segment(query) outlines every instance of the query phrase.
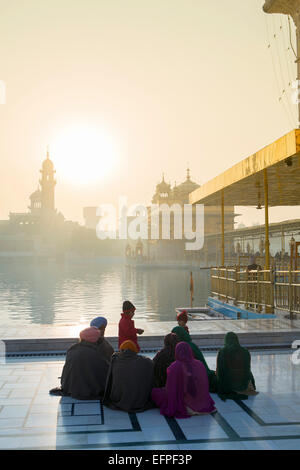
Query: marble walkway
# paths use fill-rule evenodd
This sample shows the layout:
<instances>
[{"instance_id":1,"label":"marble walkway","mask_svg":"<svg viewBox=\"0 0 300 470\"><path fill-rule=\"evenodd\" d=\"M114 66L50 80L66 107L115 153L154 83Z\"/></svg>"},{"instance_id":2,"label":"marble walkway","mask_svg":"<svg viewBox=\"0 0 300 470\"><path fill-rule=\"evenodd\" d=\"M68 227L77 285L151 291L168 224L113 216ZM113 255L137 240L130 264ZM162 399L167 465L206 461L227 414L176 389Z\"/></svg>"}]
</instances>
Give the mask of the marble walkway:
<instances>
[{"instance_id":1,"label":"marble walkway","mask_svg":"<svg viewBox=\"0 0 300 470\"><path fill-rule=\"evenodd\" d=\"M188 325L190 330L191 334L224 333L228 331L243 332L280 331L279 330L285 331L300 330L300 314L292 321L282 315L276 315L275 319L231 320L227 320L189 321ZM23 325L17 322L13 324L0 324L0 339L20 339L47 338L51 339L72 338L78 338L79 332L88 326L88 323L57 325L39 324ZM144 336L160 336L169 332L177 324L175 319L173 322L149 322L134 318L136 326L145 330ZM109 322L106 329L106 336L112 338L117 336L118 332L118 323Z\"/></svg>"},{"instance_id":2,"label":"marble walkway","mask_svg":"<svg viewBox=\"0 0 300 470\"><path fill-rule=\"evenodd\" d=\"M98 401L80 401L69 398L50 396L48 392L50 388L57 386L64 362L64 357L8 358L0 366L0 449L121 449L182 450L203 449L228 450L265 449L269 450L288 449L300 450L300 364L296 364L291 350L252 352L252 368L260 394L242 402L229 401L224 402L212 393L218 412L212 416L198 416L185 420L167 419L160 415L158 408L143 413L133 414L108 409ZM216 354L208 351L205 355L210 368L215 368Z\"/></svg>"},{"instance_id":3,"label":"marble walkway","mask_svg":"<svg viewBox=\"0 0 300 470\"><path fill-rule=\"evenodd\" d=\"M285 315L276 315L275 319L227 320L189 321L189 329L194 341L201 347L221 347L223 343L225 334L229 331L234 331L239 335L241 343L247 346L256 345L284 345L288 348L294 340L300 339L300 316L293 320L288 319ZM81 330L87 327L88 323L64 325L43 325L39 324L25 325L15 323L14 325L0 325L0 340L4 341L8 352L43 351L65 351L72 344L77 341ZM160 348L164 337L177 325L176 321L172 322L147 322L143 320L135 319L136 327L144 329L144 334L138 338L142 348L146 350ZM106 331L105 335L115 349L117 346L118 324L109 322Z\"/></svg>"}]
</instances>

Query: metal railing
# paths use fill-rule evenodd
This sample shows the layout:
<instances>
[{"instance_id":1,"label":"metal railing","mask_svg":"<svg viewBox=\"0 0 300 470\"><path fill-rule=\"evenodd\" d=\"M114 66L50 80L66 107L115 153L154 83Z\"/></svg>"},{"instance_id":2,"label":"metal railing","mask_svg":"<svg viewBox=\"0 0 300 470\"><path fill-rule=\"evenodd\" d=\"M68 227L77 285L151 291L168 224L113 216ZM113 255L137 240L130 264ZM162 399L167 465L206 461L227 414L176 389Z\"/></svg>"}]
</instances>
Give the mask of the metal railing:
<instances>
[{"instance_id":1,"label":"metal railing","mask_svg":"<svg viewBox=\"0 0 300 470\"><path fill-rule=\"evenodd\" d=\"M219 267L211 268L211 295L225 302L231 302L235 305L242 305L247 309L257 312L274 313L275 308L292 313L300 314L300 271L293 271L288 268L273 268L268 270L260 269L250 271L245 267L235 266L237 267Z\"/></svg>"},{"instance_id":2,"label":"metal railing","mask_svg":"<svg viewBox=\"0 0 300 470\"><path fill-rule=\"evenodd\" d=\"M275 291L276 307L282 310L288 311L292 313L300 313L300 270L293 270L285 268L280 268L275 270L275 282L274 280Z\"/></svg>"}]
</instances>

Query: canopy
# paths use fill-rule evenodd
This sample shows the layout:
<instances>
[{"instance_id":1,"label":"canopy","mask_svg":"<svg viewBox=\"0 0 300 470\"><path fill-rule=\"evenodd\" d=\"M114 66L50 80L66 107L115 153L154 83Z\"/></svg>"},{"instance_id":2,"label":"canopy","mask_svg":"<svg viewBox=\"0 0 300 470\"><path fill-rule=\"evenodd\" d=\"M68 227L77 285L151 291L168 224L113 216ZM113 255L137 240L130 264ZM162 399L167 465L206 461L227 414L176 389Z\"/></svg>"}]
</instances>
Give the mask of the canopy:
<instances>
[{"instance_id":1,"label":"canopy","mask_svg":"<svg viewBox=\"0 0 300 470\"><path fill-rule=\"evenodd\" d=\"M264 175L267 174L268 186L268 198L269 206L292 206L300 205L300 129L295 129L271 144L235 165L223 173L217 176L190 194L190 204L220 205L222 198L222 192L224 195L224 204L227 206L255 206L264 205Z\"/></svg>"}]
</instances>

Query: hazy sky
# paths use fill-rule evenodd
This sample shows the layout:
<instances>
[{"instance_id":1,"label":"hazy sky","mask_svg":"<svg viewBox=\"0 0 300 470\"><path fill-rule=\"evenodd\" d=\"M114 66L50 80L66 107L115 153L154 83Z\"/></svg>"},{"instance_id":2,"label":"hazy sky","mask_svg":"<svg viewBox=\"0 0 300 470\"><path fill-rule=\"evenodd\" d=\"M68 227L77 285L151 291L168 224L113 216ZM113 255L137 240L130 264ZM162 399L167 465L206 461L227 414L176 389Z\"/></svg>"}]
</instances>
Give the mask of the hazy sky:
<instances>
[{"instance_id":1,"label":"hazy sky","mask_svg":"<svg viewBox=\"0 0 300 470\"><path fill-rule=\"evenodd\" d=\"M120 195L127 196L131 203L149 203L164 171L167 181L180 183L185 179L187 163L190 167L192 179L201 184L296 127L296 106L291 104L289 82L297 77L291 51L287 51L288 41L287 17L266 15L262 10L264 0L0 0L0 79L6 83L7 91L6 104L0 105L0 218L7 219L9 211L26 211L30 195L37 187L40 168L48 146L57 171L56 206L68 219L82 221L82 207L104 203L116 203ZM300 212L297 208L289 211L271 211L271 220L300 217ZM241 220L248 222L262 220L263 212L254 210ZM278 100L280 95L288 95L286 102ZM78 175L82 175L82 182L78 185Z\"/></svg>"}]
</instances>

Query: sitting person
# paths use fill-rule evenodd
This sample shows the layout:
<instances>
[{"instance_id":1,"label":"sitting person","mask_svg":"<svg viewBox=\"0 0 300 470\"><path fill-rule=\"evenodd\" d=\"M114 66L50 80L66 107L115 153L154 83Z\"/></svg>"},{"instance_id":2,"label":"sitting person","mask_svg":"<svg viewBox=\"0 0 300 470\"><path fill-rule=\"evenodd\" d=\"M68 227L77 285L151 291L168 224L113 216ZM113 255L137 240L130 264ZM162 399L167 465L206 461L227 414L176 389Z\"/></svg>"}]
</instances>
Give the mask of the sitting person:
<instances>
[{"instance_id":1,"label":"sitting person","mask_svg":"<svg viewBox=\"0 0 300 470\"><path fill-rule=\"evenodd\" d=\"M104 338L106 326L107 326L107 322L106 318L102 317L96 317L90 322L90 326L98 329L100 334L99 340L97 341L97 345L100 353L110 361L111 357L114 352L113 348L108 341Z\"/></svg>"},{"instance_id":2,"label":"sitting person","mask_svg":"<svg viewBox=\"0 0 300 470\"><path fill-rule=\"evenodd\" d=\"M166 335L164 339L164 348L156 354L153 359L154 365L154 378L156 387L163 387L166 385L167 375L167 369L175 360L175 349L176 345L179 341L177 335L173 333L169 333L171 334Z\"/></svg>"},{"instance_id":3,"label":"sitting person","mask_svg":"<svg viewBox=\"0 0 300 470\"><path fill-rule=\"evenodd\" d=\"M103 404L109 408L122 410L128 412L140 412L154 407L150 399L154 380L153 371L154 367L151 359L138 355L138 349L135 343L129 340L122 343L120 347L120 352L113 354L107 380Z\"/></svg>"},{"instance_id":4,"label":"sitting person","mask_svg":"<svg viewBox=\"0 0 300 470\"><path fill-rule=\"evenodd\" d=\"M188 319L188 315L186 310L183 310L177 314L177 319L178 325L182 327L189 333L189 328L187 326Z\"/></svg>"},{"instance_id":5,"label":"sitting person","mask_svg":"<svg viewBox=\"0 0 300 470\"><path fill-rule=\"evenodd\" d=\"M207 374L204 366L202 362L194 359L191 347L185 342L181 342L176 345L175 352L175 357L176 361L167 368L167 380L165 388L153 388L151 396L152 400L160 409L160 413L166 416L178 418L188 418L194 415L209 414L216 412L215 404L209 393L209 386Z\"/></svg>"},{"instance_id":6,"label":"sitting person","mask_svg":"<svg viewBox=\"0 0 300 470\"><path fill-rule=\"evenodd\" d=\"M142 335L144 332L144 330L135 328L134 322L132 319L135 313L136 307L129 301L123 301L123 313L121 314L121 318L119 322L119 330L118 334L119 342L119 348L122 343L127 340L131 340L136 344L138 351L140 351L140 347L137 340L137 334Z\"/></svg>"},{"instance_id":7,"label":"sitting person","mask_svg":"<svg viewBox=\"0 0 300 470\"><path fill-rule=\"evenodd\" d=\"M61 388L52 389L49 393L55 395L66 395L76 399L83 400L100 399L104 394L107 375L109 368L109 360L105 358L99 350L97 343L100 338L99 330L94 327L89 327L80 332L80 338L79 342L71 346L67 351L66 358L61 377Z\"/></svg>"},{"instance_id":8,"label":"sitting person","mask_svg":"<svg viewBox=\"0 0 300 470\"><path fill-rule=\"evenodd\" d=\"M211 393L215 393L217 390L217 381L215 371L209 369L205 359L201 351L198 347L192 340L189 334L184 328L179 326L172 329L172 333L174 333L179 337L179 341L188 343L192 350L195 359L200 360L204 365L208 376L209 382L209 389Z\"/></svg>"},{"instance_id":9,"label":"sitting person","mask_svg":"<svg viewBox=\"0 0 300 470\"><path fill-rule=\"evenodd\" d=\"M232 332L228 332L225 337L224 346L219 352L217 356L217 369L216 373L218 382L218 394L225 402L226 398L233 399L246 399L250 395L257 395L255 381L251 369L251 357L249 351L241 346L240 345L237 335Z\"/></svg>"}]
</instances>

